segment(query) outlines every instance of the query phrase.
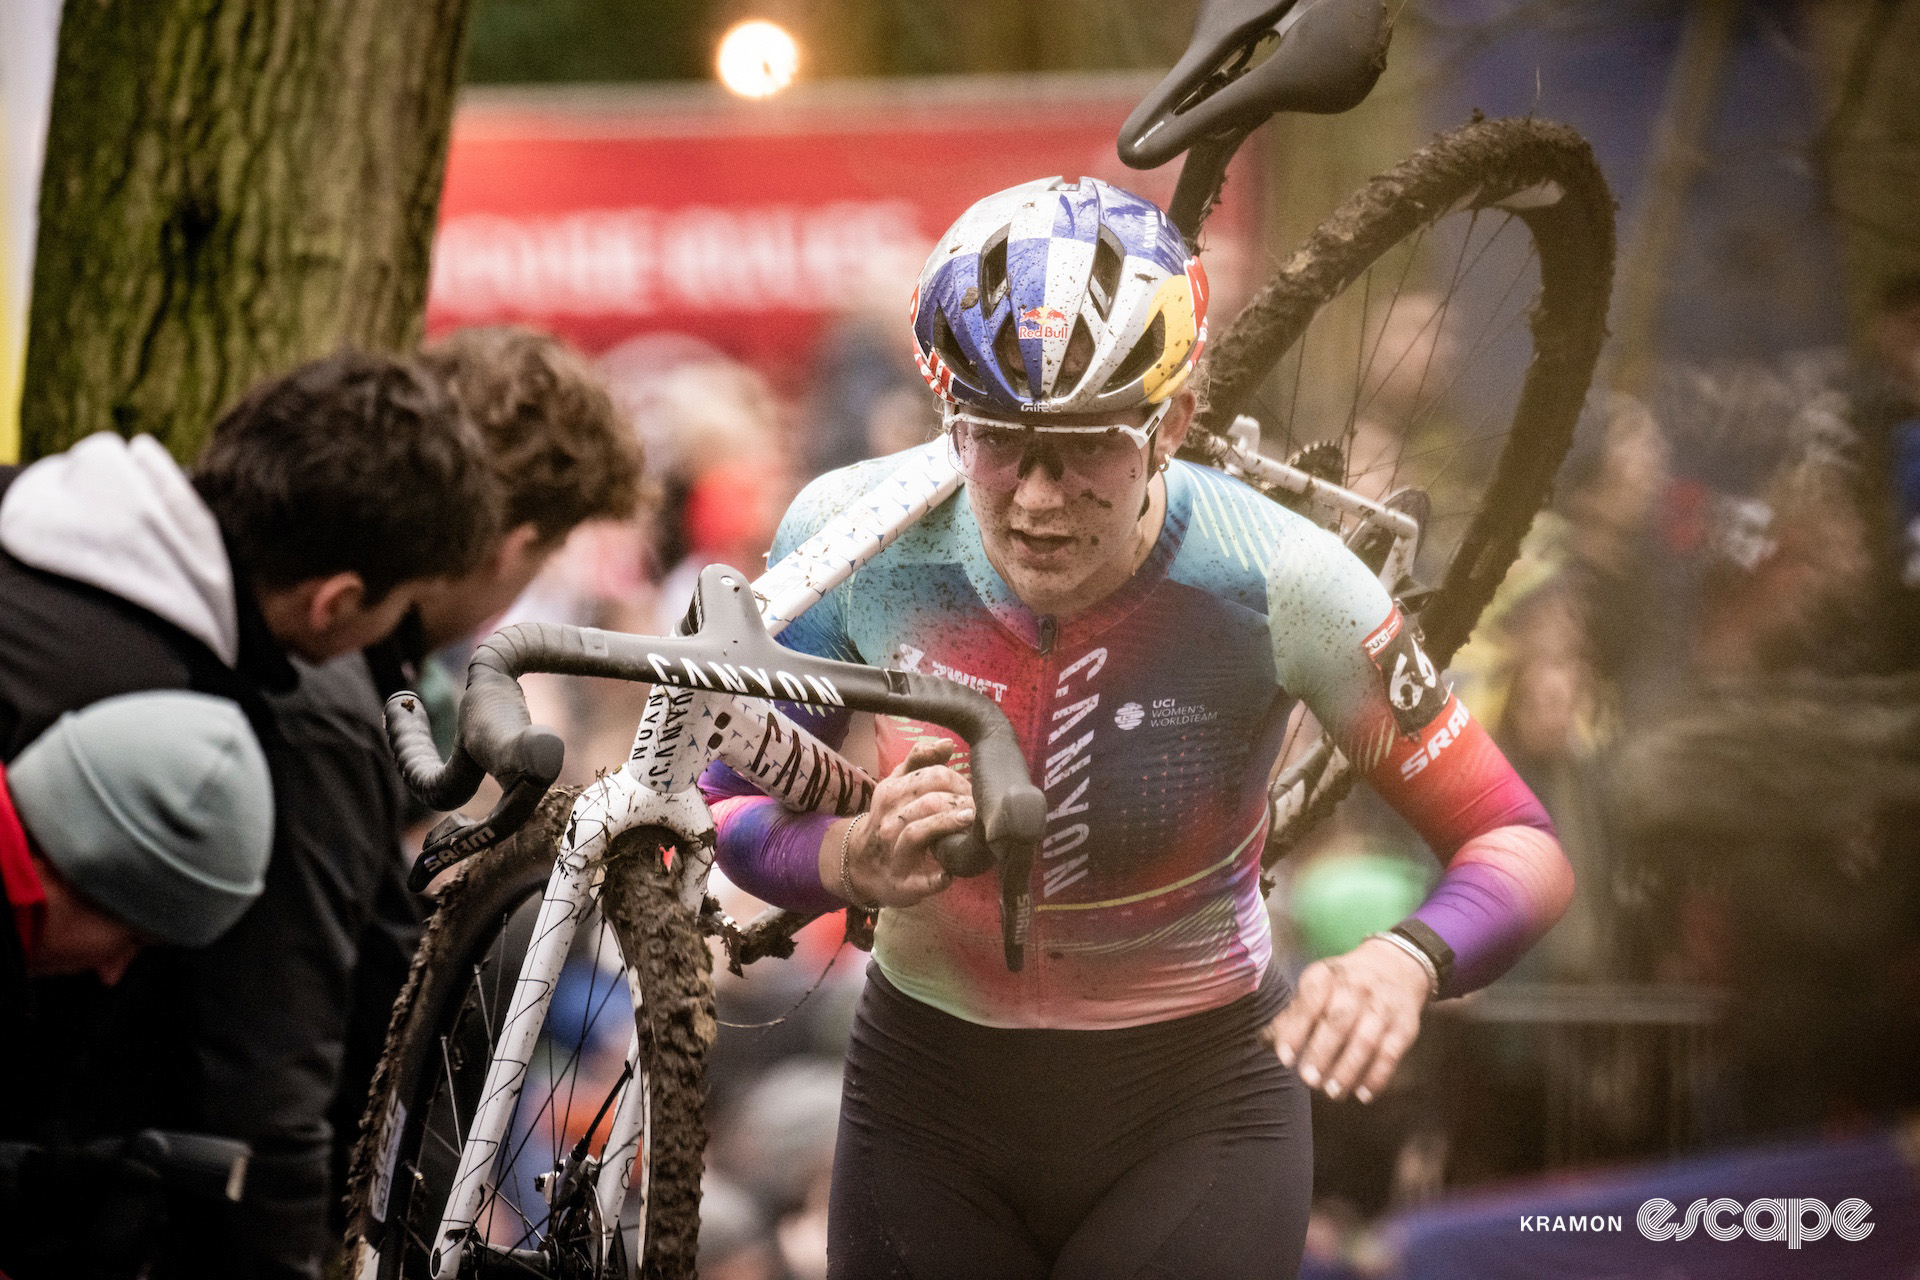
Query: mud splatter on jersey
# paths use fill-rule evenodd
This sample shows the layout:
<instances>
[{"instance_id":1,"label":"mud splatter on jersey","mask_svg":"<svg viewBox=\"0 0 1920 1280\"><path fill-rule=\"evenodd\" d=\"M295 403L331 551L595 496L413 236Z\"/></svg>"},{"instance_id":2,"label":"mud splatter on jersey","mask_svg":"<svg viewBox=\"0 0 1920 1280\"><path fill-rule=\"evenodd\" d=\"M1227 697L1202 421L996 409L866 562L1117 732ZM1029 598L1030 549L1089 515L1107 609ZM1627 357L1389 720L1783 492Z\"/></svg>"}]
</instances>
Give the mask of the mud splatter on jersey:
<instances>
[{"instance_id":1,"label":"mud splatter on jersey","mask_svg":"<svg viewBox=\"0 0 1920 1280\"><path fill-rule=\"evenodd\" d=\"M889 980L909 995L978 1024L1100 1029L1158 1021L1217 1006L1255 990L1271 958L1271 929L1257 881L1267 818L1266 785L1298 698L1446 860L1475 836L1515 825L1551 833L1538 803L1440 680L1377 579L1331 535L1219 473L1177 462L1167 471L1167 518L1149 558L1123 587L1088 610L1065 619L1039 617L1022 604L988 562L964 494L943 504L782 634L781 643L819 656L942 675L996 698L1020 738L1033 778L1048 798L1046 834L1033 871L1034 916L1026 968L1013 974L1003 964L996 877L964 880L913 907L882 912L874 954ZM830 473L809 486L791 507L772 550L776 561L898 463L902 454ZM767 833L730 804L720 822L722 866L750 865ZM881 718L877 734L882 767L891 768L921 739L948 731L896 718ZM1497 903L1499 918L1530 942L1532 902ZM831 742L845 734L845 718L800 713ZM745 790L722 766L707 780L714 799Z\"/></svg>"}]
</instances>

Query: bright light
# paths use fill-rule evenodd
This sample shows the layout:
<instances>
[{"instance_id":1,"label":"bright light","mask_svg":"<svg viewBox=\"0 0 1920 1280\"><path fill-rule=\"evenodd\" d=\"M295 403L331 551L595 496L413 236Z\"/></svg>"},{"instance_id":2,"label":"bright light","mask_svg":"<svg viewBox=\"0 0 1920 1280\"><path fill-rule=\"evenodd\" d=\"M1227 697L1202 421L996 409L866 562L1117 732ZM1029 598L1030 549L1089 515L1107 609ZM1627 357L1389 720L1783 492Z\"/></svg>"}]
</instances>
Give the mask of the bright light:
<instances>
[{"instance_id":1,"label":"bright light","mask_svg":"<svg viewBox=\"0 0 1920 1280\"><path fill-rule=\"evenodd\" d=\"M765 98L786 88L793 80L798 66L799 52L795 41L784 29L770 21L756 19L738 23L725 34L719 46L717 57L717 73L727 89L747 98Z\"/></svg>"}]
</instances>

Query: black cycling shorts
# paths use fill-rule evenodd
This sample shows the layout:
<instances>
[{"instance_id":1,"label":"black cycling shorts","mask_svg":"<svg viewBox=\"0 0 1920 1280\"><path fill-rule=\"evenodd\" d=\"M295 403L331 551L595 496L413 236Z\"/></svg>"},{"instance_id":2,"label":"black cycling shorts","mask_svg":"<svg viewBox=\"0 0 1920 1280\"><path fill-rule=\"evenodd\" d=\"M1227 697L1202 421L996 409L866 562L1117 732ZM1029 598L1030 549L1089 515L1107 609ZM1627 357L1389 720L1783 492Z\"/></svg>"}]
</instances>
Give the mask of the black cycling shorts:
<instances>
[{"instance_id":1,"label":"black cycling shorts","mask_svg":"<svg viewBox=\"0 0 1920 1280\"><path fill-rule=\"evenodd\" d=\"M1297 1276L1313 1184L1308 1090L1256 1036L1291 993L1272 967L1260 991L1220 1008L1174 1020L1111 1031L996 1029L958 1019L898 992L874 966L861 1000L848 1054L830 1209L830 1280L1114 1280L1125 1277L1238 1280Z\"/></svg>"}]
</instances>

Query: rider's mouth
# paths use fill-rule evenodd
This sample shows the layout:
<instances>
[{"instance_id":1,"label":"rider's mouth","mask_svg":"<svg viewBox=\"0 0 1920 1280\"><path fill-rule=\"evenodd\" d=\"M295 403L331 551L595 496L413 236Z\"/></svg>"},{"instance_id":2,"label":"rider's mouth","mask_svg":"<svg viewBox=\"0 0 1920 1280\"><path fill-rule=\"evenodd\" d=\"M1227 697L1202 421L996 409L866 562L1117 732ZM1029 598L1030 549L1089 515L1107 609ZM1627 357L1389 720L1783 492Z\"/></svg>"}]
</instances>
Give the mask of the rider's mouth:
<instances>
[{"instance_id":1,"label":"rider's mouth","mask_svg":"<svg viewBox=\"0 0 1920 1280\"><path fill-rule=\"evenodd\" d=\"M1047 557L1070 546L1074 539L1069 536L1027 533L1016 529L1010 531L1014 541L1030 555L1038 557Z\"/></svg>"}]
</instances>

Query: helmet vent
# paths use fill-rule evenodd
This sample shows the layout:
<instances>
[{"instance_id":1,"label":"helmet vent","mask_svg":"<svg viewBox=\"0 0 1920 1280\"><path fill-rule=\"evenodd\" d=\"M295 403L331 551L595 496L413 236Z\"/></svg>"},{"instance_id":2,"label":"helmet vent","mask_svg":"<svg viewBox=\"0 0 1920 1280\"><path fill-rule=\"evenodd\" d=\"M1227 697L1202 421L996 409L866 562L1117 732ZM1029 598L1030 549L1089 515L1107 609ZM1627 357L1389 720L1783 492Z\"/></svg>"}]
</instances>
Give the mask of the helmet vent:
<instances>
[{"instance_id":1,"label":"helmet vent","mask_svg":"<svg viewBox=\"0 0 1920 1280\"><path fill-rule=\"evenodd\" d=\"M1008 293L1008 231L1004 229L981 251L979 274L983 311L990 315Z\"/></svg>"},{"instance_id":2,"label":"helmet vent","mask_svg":"<svg viewBox=\"0 0 1920 1280\"><path fill-rule=\"evenodd\" d=\"M1095 352L1095 343L1083 316L1076 320L1055 381L1056 393L1070 390L1076 386L1091 363Z\"/></svg>"},{"instance_id":3,"label":"helmet vent","mask_svg":"<svg viewBox=\"0 0 1920 1280\"><path fill-rule=\"evenodd\" d=\"M1030 396L1030 387L1023 353L1017 337L1013 316L1010 312L995 335L994 350L997 362L1015 392L1024 397Z\"/></svg>"},{"instance_id":4,"label":"helmet vent","mask_svg":"<svg viewBox=\"0 0 1920 1280\"><path fill-rule=\"evenodd\" d=\"M933 347L938 356L951 367L960 380L976 388L984 386L976 365L967 355L958 342L949 324L944 308L935 312L934 324Z\"/></svg>"},{"instance_id":5,"label":"helmet vent","mask_svg":"<svg viewBox=\"0 0 1920 1280\"><path fill-rule=\"evenodd\" d=\"M1152 321L1141 337L1109 379L1103 390L1109 392L1121 389L1142 375L1163 353L1165 346L1165 325L1163 313L1156 313Z\"/></svg>"},{"instance_id":6,"label":"helmet vent","mask_svg":"<svg viewBox=\"0 0 1920 1280\"><path fill-rule=\"evenodd\" d=\"M1120 284L1125 254L1117 239L1109 229L1103 226L1099 230L1094 253L1089 291L1099 315L1103 320L1109 316L1115 294Z\"/></svg>"}]
</instances>

